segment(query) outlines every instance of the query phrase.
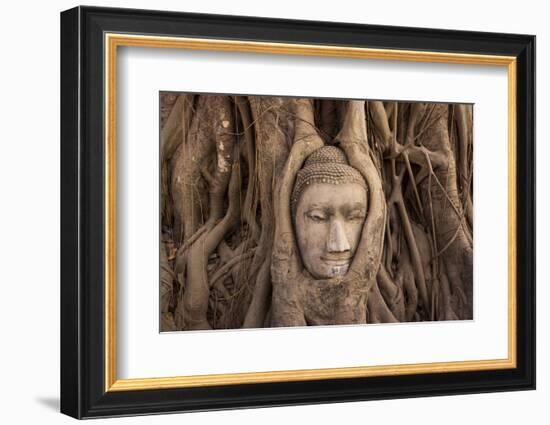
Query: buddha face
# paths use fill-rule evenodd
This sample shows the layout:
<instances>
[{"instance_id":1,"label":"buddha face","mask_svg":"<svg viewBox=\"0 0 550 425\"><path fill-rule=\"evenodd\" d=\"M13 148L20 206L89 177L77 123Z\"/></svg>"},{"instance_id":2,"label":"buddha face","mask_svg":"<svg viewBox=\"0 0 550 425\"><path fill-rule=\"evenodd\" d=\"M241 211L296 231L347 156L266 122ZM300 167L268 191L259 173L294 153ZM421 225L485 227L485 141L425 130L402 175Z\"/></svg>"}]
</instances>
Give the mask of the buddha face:
<instances>
[{"instance_id":1,"label":"buddha face","mask_svg":"<svg viewBox=\"0 0 550 425\"><path fill-rule=\"evenodd\" d=\"M327 279L345 275L353 259L361 234L367 211L367 197L366 190L360 185L356 183L337 184L315 183L305 189L297 203L294 221L298 245L304 266L315 279Z\"/></svg>"}]
</instances>

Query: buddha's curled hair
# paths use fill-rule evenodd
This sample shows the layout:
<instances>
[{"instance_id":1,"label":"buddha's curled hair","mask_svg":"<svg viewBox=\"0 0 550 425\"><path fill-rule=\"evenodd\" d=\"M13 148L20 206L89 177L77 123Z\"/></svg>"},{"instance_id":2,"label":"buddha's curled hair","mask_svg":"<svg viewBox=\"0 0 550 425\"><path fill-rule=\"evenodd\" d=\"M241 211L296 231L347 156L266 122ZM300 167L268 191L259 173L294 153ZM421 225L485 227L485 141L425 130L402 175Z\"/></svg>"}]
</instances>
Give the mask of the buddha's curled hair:
<instances>
[{"instance_id":1,"label":"buddha's curled hair","mask_svg":"<svg viewBox=\"0 0 550 425\"><path fill-rule=\"evenodd\" d=\"M360 172L350 165L343 150L335 146L323 146L312 153L307 158L302 169L298 171L291 199L291 207L292 215L294 216L298 202L304 190L310 185L316 183L323 183L337 185L349 183L357 183L367 190L367 185L363 177Z\"/></svg>"}]
</instances>

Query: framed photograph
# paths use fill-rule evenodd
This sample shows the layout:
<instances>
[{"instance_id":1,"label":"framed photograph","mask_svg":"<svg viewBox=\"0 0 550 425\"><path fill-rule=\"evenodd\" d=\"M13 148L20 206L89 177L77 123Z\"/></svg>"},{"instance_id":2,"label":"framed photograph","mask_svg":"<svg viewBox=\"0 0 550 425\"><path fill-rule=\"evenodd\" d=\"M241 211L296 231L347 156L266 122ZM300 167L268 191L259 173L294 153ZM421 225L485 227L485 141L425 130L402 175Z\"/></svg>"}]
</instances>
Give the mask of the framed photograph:
<instances>
[{"instance_id":1,"label":"framed photograph","mask_svg":"<svg viewBox=\"0 0 550 425\"><path fill-rule=\"evenodd\" d=\"M61 412L79 418L535 389L535 36L119 9L79 7L61 13L61 250Z\"/></svg>"}]
</instances>

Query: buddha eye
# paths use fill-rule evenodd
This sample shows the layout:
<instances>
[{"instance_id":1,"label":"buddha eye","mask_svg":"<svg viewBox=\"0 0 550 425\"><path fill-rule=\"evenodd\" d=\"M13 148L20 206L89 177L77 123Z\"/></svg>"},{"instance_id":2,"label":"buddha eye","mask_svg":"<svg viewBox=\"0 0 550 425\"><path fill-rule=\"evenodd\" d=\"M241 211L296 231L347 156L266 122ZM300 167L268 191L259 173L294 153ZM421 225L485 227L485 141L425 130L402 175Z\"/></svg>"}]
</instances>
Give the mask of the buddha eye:
<instances>
[{"instance_id":1,"label":"buddha eye","mask_svg":"<svg viewBox=\"0 0 550 425\"><path fill-rule=\"evenodd\" d=\"M327 220L328 219L327 215L319 211L311 211L306 214L306 215L309 219L315 222L323 222Z\"/></svg>"}]
</instances>

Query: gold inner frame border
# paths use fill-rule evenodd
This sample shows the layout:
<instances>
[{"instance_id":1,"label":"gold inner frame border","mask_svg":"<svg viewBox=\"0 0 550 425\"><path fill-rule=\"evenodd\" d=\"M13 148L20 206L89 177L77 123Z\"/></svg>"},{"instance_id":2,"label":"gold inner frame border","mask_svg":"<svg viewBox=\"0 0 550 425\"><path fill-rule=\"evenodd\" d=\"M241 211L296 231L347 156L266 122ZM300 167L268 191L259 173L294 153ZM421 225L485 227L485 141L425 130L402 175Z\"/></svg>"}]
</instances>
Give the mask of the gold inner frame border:
<instances>
[{"instance_id":1,"label":"gold inner frame border","mask_svg":"<svg viewBox=\"0 0 550 425\"><path fill-rule=\"evenodd\" d=\"M516 57L505 56L350 47L209 39L104 33L105 56L104 71L105 80L104 89L105 106L104 119L105 176L104 197L105 203L104 256L105 266L104 281L105 297L104 312L105 364L104 375L105 391L126 391L264 383L367 377L491 370L516 368L517 364L516 344L517 330L516 255L517 251L516 216L516 150L517 146L516 119ZM116 248L116 136L117 50L118 46L220 51L330 57L458 64L503 66L507 68L508 78L508 357L503 359L350 367L183 376L117 379L116 270L117 261Z\"/></svg>"}]
</instances>

